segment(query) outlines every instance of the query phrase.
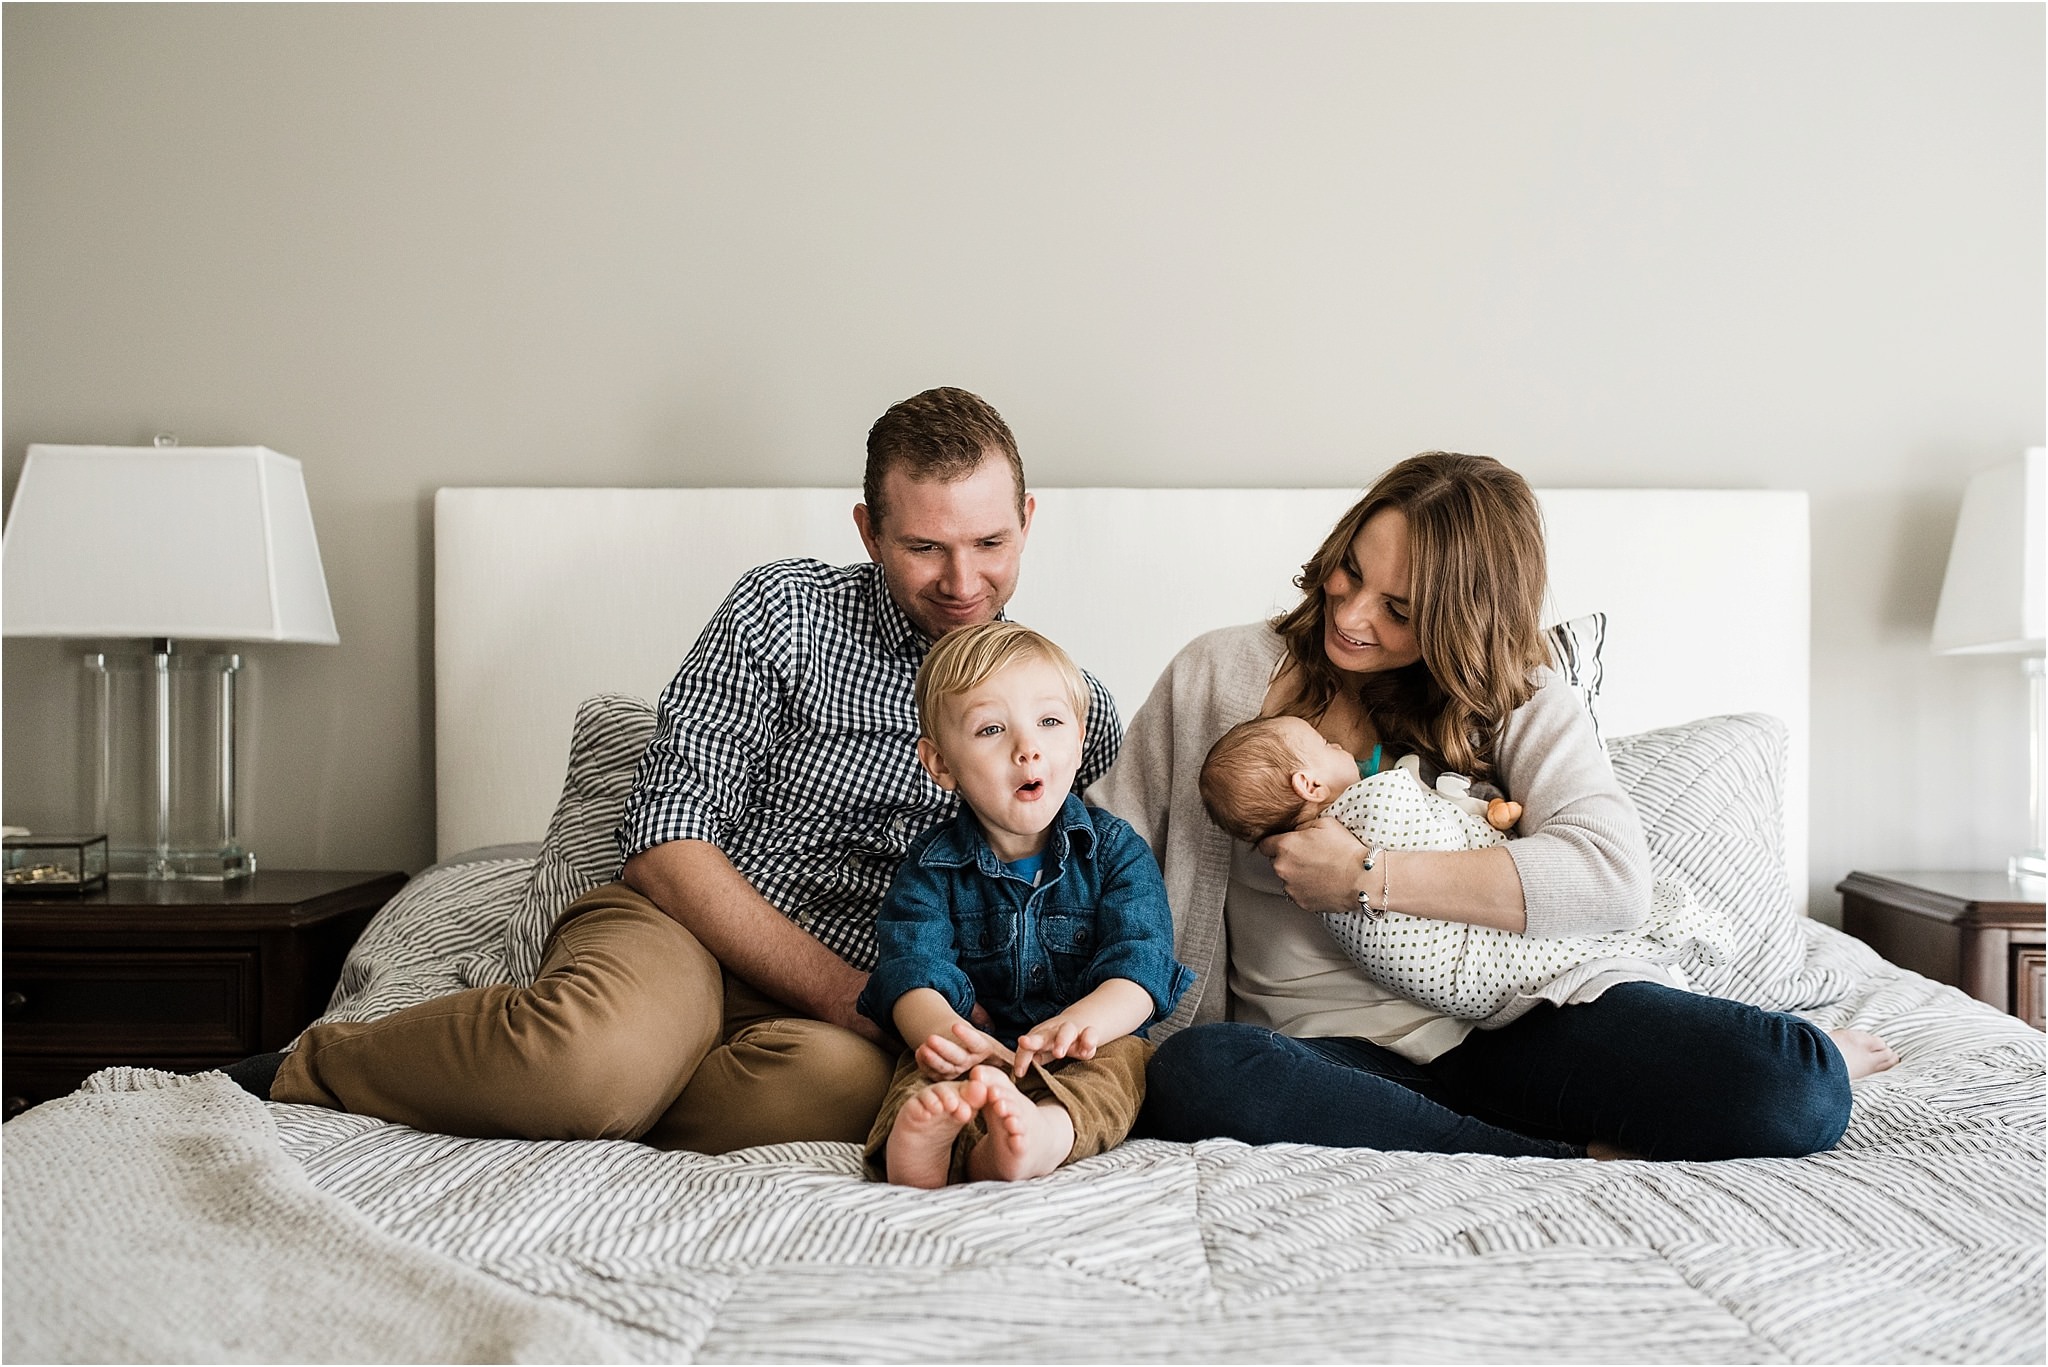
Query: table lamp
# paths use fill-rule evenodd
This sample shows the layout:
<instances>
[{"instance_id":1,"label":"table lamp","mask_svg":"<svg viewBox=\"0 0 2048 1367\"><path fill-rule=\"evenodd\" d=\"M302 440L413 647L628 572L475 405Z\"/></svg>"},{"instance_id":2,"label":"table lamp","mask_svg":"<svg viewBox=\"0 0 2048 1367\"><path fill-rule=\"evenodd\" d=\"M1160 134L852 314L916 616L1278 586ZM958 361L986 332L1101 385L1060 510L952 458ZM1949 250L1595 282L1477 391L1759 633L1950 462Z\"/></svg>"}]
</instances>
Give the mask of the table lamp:
<instances>
[{"instance_id":1,"label":"table lamp","mask_svg":"<svg viewBox=\"0 0 2048 1367\"><path fill-rule=\"evenodd\" d=\"M84 655L90 733L85 756L89 820L107 836L111 876L228 881L254 872L255 858L237 834L235 686L240 655L189 649L189 642L338 642L299 461L262 447L181 447L161 436L154 447L30 445L0 547L0 627L6 635L148 641L130 650L95 651Z\"/></svg>"},{"instance_id":2,"label":"table lamp","mask_svg":"<svg viewBox=\"0 0 2048 1367\"><path fill-rule=\"evenodd\" d=\"M1947 566L1933 632L1934 649L1945 654L2018 654L2029 682L2030 732L2030 849L2010 859L2008 871L2014 877L2048 877L2048 691L2044 678L2044 596L2048 596L2048 567L2044 567L2044 520L2048 520L2048 447L2028 449L2021 458L1976 475L1967 486Z\"/></svg>"}]
</instances>

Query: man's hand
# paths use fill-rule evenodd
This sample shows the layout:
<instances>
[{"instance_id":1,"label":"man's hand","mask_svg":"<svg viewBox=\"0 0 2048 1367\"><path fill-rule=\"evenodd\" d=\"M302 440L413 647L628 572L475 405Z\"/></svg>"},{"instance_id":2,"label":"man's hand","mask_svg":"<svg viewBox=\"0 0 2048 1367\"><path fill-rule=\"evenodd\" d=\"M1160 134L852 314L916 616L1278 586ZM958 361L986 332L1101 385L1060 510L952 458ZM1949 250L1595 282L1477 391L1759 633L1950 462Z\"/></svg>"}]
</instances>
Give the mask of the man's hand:
<instances>
[{"instance_id":1,"label":"man's hand","mask_svg":"<svg viewBox=\"0 0 2048 1367\"><path fill-rule=\"evenodd\" d=\"M1273 860L1275 875L1282 883L1290 900L1301 909L1322 913L1357 912L1357 891L1365 851L1359 840L1335 820L1322 817L1296 830L1267 837L1257 848Z\"/></svg>"},{"instance_id":2,"label":"man's hand","mask_svg":"<svg viewBox=\"0 0 2048 1367\"><path fill-rule=\"evenodd\" d=\"M896 1042L855 1009L868 975L856 969L765 901L715 846L699 841L674 841L643 850L627 861L620 877L688 930L728 971L799 1013L848 1029L894 1053Z\"/></svg>"},{"instance_id":3,"label":"man's hand","mask_svg":"<svg viewBox=\"0 0 2048 1367\"><path fill-rule=\"evenodd\" d=\"M856 1004L868 976L856 971L850 990L830 1005L830 1013L819 1018L857 1034L886 1051L895 1052L898 1043L873 1021L859 1011Z\"/></svg>"}]
</instances>

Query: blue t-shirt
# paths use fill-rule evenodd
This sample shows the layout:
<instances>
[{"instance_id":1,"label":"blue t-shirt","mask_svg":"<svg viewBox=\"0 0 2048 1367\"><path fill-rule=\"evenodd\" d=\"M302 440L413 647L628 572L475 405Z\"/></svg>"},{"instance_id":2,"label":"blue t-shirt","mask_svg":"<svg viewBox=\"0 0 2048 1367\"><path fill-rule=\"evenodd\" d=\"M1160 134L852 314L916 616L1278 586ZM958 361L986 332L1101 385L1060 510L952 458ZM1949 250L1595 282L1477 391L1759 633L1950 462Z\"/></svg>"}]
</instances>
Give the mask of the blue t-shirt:
<instances>
[{"instance_id":1,"label":"blue t-shirt","mask_svg":"<svg viewBox=\"0 0 2048 1367\"><path fill-rule=\"evenodd\" d=\"M876 924L878 960L858 1005L863 1014L894 1034L893 1005L906 992L924 986L938 991L963 1018L977 1002L990 1014L988 1032L1013 1046L1018 1035L1065 1009L1110 978L1129 978L1152 995L1155 1021L1170 1012L1197 975L1174 958L1172 921L1163 881L1150 848L1124 820L1069 794L1050 830L1036 881L1005 868L967 808L914 840L884 899Z\"/></svg>"}]
</instances>

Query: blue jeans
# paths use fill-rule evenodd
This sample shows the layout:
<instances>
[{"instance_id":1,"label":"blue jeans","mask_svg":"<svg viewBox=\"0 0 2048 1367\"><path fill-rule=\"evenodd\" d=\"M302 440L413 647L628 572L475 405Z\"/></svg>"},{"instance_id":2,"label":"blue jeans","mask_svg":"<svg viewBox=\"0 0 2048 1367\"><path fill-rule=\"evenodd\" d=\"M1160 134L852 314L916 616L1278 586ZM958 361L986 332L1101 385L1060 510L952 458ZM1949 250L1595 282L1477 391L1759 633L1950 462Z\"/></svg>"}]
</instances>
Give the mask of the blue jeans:
<instances>
[{"instance_id":1,"label":"blue jeans","mask_svg":"<svg viewBox=\"0 0 2048 1367\"><path fill-rule=\"evenodd\" d=\"M1593 1002L1565 1007L1542 1005L1500 1030L1472 1032L1463 1043L1428 1064L1415 1064L1362 1039L1294 1038L1238 1022L1201 1025L1178 1032L1160 1045L1148 1070L1146 1103L1137 1133L1176 1141L1228 1136L1249 1143L1298 1142L1392 1150L1570 1157L1596 1139L1650 1159L1708 1159L1804 1155L1829 1149L1845 1130L1851 1109L1847 1065L1825 1032L1799 1017L1638 981L1611 987Z\"/></svg>"}]
</instances>

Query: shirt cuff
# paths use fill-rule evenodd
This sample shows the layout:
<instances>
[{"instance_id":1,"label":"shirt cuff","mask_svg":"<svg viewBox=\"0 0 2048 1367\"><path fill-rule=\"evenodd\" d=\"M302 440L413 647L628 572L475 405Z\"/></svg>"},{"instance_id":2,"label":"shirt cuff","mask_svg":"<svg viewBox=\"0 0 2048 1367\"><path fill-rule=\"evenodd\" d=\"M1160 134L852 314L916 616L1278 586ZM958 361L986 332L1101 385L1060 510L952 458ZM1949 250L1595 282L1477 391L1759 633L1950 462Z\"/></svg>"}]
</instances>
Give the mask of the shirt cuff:
<instances>
[{"instance_id":1,"label":"shirt cuff","mask_svg":"<svg viewBox=\"0 0 2048 1367\"><path fill-rule=\"evenodd\" d=\"M1148 1025L1169 1015L1198 976L1163 950L1146 945L1127 945L1118 947L1091 965L1092 987L1115 977L1134 981L1152 997L1155 1012Z\"/></svg>"},{"instance_id":2,"label":"shirt cuff","mask_svg":"<svg viewBox=\"0 0 2048 1367\"><path fill-rule=\"evenodd\" d=\"M894 1005L904 994L919 988L929 988L938 992L962 1019L967 1017L974 1003L972 988L965 975L952 965L946 965L938 971L917 963L881 964L872 973L856 1004L857 1010L892 1036L900 1037L893 1016Z\"/></svg>"}]
</instances>

